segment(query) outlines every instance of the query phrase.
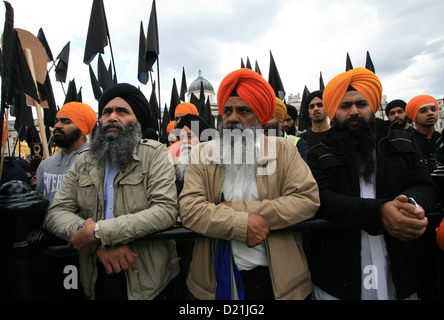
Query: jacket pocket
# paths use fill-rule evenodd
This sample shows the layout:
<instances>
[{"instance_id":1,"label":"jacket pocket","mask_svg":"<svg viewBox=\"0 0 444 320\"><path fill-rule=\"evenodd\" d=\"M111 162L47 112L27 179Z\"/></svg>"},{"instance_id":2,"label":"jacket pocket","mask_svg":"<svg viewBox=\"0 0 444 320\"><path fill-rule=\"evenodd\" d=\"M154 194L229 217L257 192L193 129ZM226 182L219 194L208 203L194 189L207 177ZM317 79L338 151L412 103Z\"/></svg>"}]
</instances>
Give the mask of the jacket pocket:
<instances>
[{"instance_id":1,"label":"jacket pocket","mask_svg":"<svg viewBox=\"0 0 444 320\"><path fill-rule=\"evenodd\" d=\"M119 210L119 206L124 207L127 213L132 213L140 211L144 209L148 208L148 203L146 187L144 181L145 175L141 172L134 172L124 177L119 183L119 190L122 194L122 198L119 198L119 201L115 205L117 210Z\"/></svg>"},{"instance_id":2,"label":"jacket pocket","mask_svg":"<svg viewBox=\"0 0 444 320\"><path fill-rule=\"evenodd\" d=\"M98 204L98 195L96 187L93 182L90 176L87 172L81 172L79 176L79 181L78 179L79 186L77 196L77 202L80 208L81 208L82 214L85 219L89 217L94 218L92 219L97 219L97 210L96 206L90 204ZM87 206L83 206L82 204L87 204Z\"/></svg>"}]
</instances>

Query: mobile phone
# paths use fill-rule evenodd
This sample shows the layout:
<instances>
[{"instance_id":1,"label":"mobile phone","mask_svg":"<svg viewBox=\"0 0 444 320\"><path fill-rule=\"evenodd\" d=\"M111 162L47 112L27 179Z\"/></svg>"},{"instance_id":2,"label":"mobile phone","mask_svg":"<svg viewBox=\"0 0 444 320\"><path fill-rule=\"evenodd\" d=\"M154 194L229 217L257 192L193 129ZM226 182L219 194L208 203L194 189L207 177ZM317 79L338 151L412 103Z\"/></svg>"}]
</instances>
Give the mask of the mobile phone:
<instances>
[{"instance_id":1,"label":"mobile phone","mask_svg":"<svg viewBox=\"0 0 444 320\"><path fill-rule=\"evenodd\" d=\"M419 207L417 203L412 197L408 197L408 203L410 203L416 206L417 207Z\"/></svg>"}]
</instances>

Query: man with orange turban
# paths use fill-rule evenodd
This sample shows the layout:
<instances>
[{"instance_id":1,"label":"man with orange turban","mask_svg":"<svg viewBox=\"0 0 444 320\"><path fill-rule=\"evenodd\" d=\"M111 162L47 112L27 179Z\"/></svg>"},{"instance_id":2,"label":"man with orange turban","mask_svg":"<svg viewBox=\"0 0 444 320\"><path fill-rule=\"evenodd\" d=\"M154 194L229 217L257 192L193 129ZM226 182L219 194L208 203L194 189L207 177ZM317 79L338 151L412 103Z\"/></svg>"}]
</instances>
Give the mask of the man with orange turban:
<instances>
[{"instance_id":1,"label":"man with orange turban","mask_svg":"<svg viewBox=\"0 0 444 320\"><path fill-rule=\"evenodd\" d=\"M405 110L408 117L410 119L416 124L416 128L412 132L414 137L418 144L421 151L422 155L429 166L430 171L434 170L438 164L434 161L436 153L441 143L441 134L435 130L435 125L438 120L438 114L439 108L437 100L429 95L418 95L411 99L407 104Z\"/></svg>"},{"instance_id":2,"label":"man with orange turban","mask_svg":"<svg viewBox=\"0 0 444 320\"><path fill-rule=\"evenodd\" d=\"M60 187L65 175L73 163L77 155L88 147L87 137L91 132L95 126L97 121L95 112L89 105L79 102L69 102L62 106L56 115L53 133L53 141L60 149L57 153L42 161L36 171L36 191L51 202L55 194Z\"/></svg>"},{"instance_id":3,"label":"man with orange turban","mask_svg":"<svg viewBox=\"0 0 444 320\"><path fill-rule=\"evenodd\" d=\"M200 143L191 150L184 186L179 198L181 220L184 226L207 237L196 238L187 283L190 295L202 300L227 299L253 300L274 299L306 299L311 289L310 276L302 246L301 232L269 232L288 227L312 217L319 206L318 189L309 168L291 142L285 138L264 135L262 127L272 116L276 107L276 97L272 88L262 76L250 69L243 68L227 75L220 84L217 99L223 122L216 139Z\"/></svg>"},{"instance_id":4,"label":"man with orange turban","mask_svg":"<svg viewBox=\"0 0 444 320\"><path fill-rule=\"evenodd\" d=\"M175 127L177 127L177 124L180 122L181 118L188 114L198 115L198 111L195 105L191 103L187 102L183 102L176 106L175 111Z\"/></svg>"},{"instance_id":5,"label":"man with orange turban","mask_svg":"<svg viewBox=\"0 0 444 320\"><path fill-rule=\"evenodd\" d=\"M381 102L382 86L377 76L368 69L356 68L334 77L327 85L323 94L324 107L333 124L322 142L309 150L308 163L319 186L321 205L315 216L353 227L342 230L312 230L305 247L313 282L312 299L361 299L365 300L418 299L419 289L418 279L419 269L415 241L423 235L428 224L427 213L432 211L437 200L436 186L421 159L419 152L415 148L411 136L407 131L399 129L389 130L390 123L379 119L374 119ZM408 196L416 200L418 207L408 202Z\"/></svg>"}]
</instances>

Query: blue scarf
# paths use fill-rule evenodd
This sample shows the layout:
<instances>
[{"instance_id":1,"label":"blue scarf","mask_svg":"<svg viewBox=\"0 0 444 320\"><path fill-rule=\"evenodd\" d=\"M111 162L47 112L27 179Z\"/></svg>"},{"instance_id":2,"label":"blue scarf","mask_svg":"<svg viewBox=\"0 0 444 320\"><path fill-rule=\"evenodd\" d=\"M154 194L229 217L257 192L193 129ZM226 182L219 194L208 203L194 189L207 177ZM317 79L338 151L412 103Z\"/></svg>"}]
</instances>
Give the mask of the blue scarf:
<instances>
[{"instance_id":1,"label":"blue scarf","mask_svg":"<svg viewBox=\"0 0 444 320\"><path fill-rule=\"evenodd\" d=\"M226 240L218 239L217 244L215 256L215 271L217 287L216 288L216 300L232 300L231 294L232 290L231 286L232 282L231 265L233 268L234 276L238 293L239 300L245 300L245 295L244 288L241 276L239 271L234 261L234 259L231 255L231 245L230 241Z\"/></svg>"}]
</instances>

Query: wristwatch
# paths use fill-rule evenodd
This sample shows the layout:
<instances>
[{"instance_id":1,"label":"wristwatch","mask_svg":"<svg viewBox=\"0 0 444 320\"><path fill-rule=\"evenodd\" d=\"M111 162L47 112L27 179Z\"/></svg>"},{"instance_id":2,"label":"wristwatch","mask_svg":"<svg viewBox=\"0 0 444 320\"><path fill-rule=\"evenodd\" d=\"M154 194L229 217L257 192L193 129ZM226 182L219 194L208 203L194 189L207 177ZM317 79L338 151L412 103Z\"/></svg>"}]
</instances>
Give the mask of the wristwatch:
<instances>
[{"instance_id":1,"label":"wristwatch","mask_svg":"<svg viewBox=\"0 0 444 320\"><path fill-rule=\"evenodd\" d=\"M95 225L94 232L94 236L96 239L100 239L101 238L100 233L99 226L97 222Z\"/></svg>"}]
</instances>

